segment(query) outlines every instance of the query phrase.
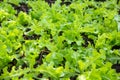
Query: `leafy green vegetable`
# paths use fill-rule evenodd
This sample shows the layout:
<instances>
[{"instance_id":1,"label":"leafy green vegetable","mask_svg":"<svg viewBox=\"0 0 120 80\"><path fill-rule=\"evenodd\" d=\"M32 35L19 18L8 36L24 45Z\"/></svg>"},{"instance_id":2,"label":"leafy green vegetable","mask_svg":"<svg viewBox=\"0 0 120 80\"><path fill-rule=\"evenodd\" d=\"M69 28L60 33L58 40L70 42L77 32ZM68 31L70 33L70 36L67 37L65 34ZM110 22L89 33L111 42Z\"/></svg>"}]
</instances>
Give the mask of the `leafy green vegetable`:
<instances>
[{"instance_id":1,"label":"leafy green vegetable","mask_svg":"<svg viewBox=\"0 0 120 80\"><path fill-rule=\"evenodd\" d=\"M114 80L120 80L120 74L111 67L115 64L119 65L120 49L120 23L119 19L120 14L118 12L119 8L119 4L116 4L116 0L107 0L104 2L100 2L92 0L91 1L87 0L65 0L64 2L60 0L55 1L51 6L43 0L37 0L33 1L27 0L5 0L0 3L0 80L58 80ZM67 3L71 3L68 6Z\"/></svg>"}]
</instances>

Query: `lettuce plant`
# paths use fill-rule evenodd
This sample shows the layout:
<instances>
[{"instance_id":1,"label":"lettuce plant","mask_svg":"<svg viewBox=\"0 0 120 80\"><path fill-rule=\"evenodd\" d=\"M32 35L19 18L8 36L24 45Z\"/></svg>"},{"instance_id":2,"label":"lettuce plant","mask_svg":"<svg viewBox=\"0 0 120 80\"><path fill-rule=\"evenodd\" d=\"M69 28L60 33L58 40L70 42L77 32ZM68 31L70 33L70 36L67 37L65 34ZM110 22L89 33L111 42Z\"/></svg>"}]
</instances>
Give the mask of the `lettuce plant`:
<instances>
[{"instance_id":1,"label":"lettuce plant","mask_svg":"<svg viewBox=\"0 0 120 80\"><path fill-rule=\"evenodd\" d=\"M119 28L120 24L119 19L120 14L118 13L119 7L116 0L107 0L103 2L95 0L64 0L64 5L61 0L56 0L54 4L51 4L51 6L43 0L34 0L36 1L24 0L3 0L0 4L0 80L120 80L120 65L119 61L120 53L120 35ZM25 10L30 8L27 13ZM66 5L68 1L71 4ZM23 7L24 5L28 6L28 7ZM115 68L114 65L118 65ZM26 3L24 4L20 5L22 3ZM18 6L19 7L15 7L15 5Z\"/></svg>"}]
</instances>

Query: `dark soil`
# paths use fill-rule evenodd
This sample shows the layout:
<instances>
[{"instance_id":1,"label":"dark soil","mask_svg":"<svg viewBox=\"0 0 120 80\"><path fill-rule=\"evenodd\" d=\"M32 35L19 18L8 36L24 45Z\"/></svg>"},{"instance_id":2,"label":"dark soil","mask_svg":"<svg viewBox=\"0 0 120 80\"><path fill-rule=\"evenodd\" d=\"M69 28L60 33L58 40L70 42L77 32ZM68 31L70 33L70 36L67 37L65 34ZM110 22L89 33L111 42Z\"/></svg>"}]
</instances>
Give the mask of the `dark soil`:
<instances>
[{"instance_id":1,"label":"dark soil","mask_svg":"<svg viewBox=\"0 0 120 80\"><path fill-rule=\"evenodd\" d=\"M22 65L22 69L27 68L28 67L27 63L24 62Z\"/></svg>"},{"instance_id":2,"label":"dark soil","mask_svg":"<svg viewBox=\"0 0 120 80\"><path fill-rule=\"evenodd\" d=\"M29 32L31 29L32 28L26 28L25 32Z\"/></svg>"},{"instance_id":3,"label":"dark soil","mask_svg":"<svg viewBox=\"0 0 120 80\"><path fill-rule=\"evenodd\" d=\"M62 63L57 66L63 66L64 69L65 67L65 65L66 59L63 57ZM54 67L55 67L55 66L54 65Z\"/></svg>"},{"instance_id":4,"label":"dark soil","mask_svg":"<svg viewBox=\"0 0 120 80\"><path fill-rule=\"evenodd\" d=\"M59 31L58 36L62 36L63 32L64 31Z\"/></svg>"},{"instance_id":5,"label":"dark soil","mask_svg":"<svg viewBox=\"0 0 120 80\"><path fill-rule=\"evenodd\" d=\"M76 80L77 79L77 75L70 77L70 80Z\"/></svg>"},{"instance_id":6,"label":"dark soil","mask_svg":"<svg viewBox=\"0 0 120 80\"><path fill-rule=\"evenodd\" d=\"M2 22L0 22L0 27L3 27L1 26Z\"/></svg>"},{"instance_id":7,"label":"dark soil","mask_svg":"<svg viewBox=\"0 0 120 80\"><path fill-rule=\"evenodd\" d=\"M28 13L30 12L28 11L32 8L28 7L28 5L27 4L23 2L19 3L19 5L18 5L8 2L10 4L14 7L15 10L17 10L17 14L16 14L17 16L19 12L22 11Z\"/></svg>"},{"instance_id":8,"label":"dark soil","mask_svg":"<svg viewBox=\"0 0 120 80\"><path fill-rule=\"evenodd\" d=\"M0 71L0 77L1 75L2 73L3 75L3 70L1 68Z\"/></svg>"},{"instance_id":9,"label":"dark soil","mask_svg":"<svg viewBox=\"0 0 120 80\"><path fill-rule=\"evenodd\" d=\"M85 43L81 45L84 47L87 47L89 43L89 42L94 46L95 46L94 41L93 39L87 37L89 36L84 33L81 33L81 36L84 38L82 39L86 42Z\"/></svg>"},{"instance_id":10,"label":"dark soil","mask_svg":"<svg viewBox=\"0 0 120 80\"><path fill-rule=\"evenodd\" d=\"M16 66L17 62L18 61L14 58L11 62L8 63L9 67L8 68L8 72L11 72L13 66Z\"/></svg>"},{"instance_id":11,"label":"dark soil","mask_svg":"<svg viewBox=\"0 0 120 80\"><path fill-rule=\"evenodd\" d=\"M43 74L41 73L39 74L38 75L35 79L34 77L33 80L41 80L42 77L43 79ZM47 80L51 80L51 78L49 76Z\"/></svg>"},{"instance_id":12,"label":"dark soil","mask_svg":"<svg viewBox=\"0 0 120 80\"><path fill-rule=\"evenodd\" d=\"M66 60L63 56L62 66L65 68L65 64Z\"/></svg>"},{"instance_id":13,"label":"dark soil","mask_svg":"<svg viewBox=\"0 0 120 80\"><path fill-rule=\"evenodd\" d=\"M44 47L43 50L42 49L39 55L36 59L36 65L35 63L34 68L38 67L37 66L42 64L43 63L42 58L43 60L44 56L49 54L50 52L47 47Z\"/></svg>"},{"instance_id":14,"label":"dark soil","mask_svg":"<svg viewBox=\"0 0 120 80\"><path fill-rule=\"evenodd\" d=\"M72 48L73 46L73 50L75 51L79 50L76 48L77 44L76 42L73 42L69 45L71 45Z\"/></svg>"},{"instance_id":15,"label":"dark soil","mask_svg":"<svg viewBox=\"0 0 120 80\"><path fill-rule=\"evenodd\" d=\"M97 8L96 7L92 5L87 5L89 6L87 8L91 9L89 8L96 10Z\"/></svg>"},{"instance_id":16,"label":"dark soil","mask_svg":"<svg viewBox=\"0 0 120 80\"><path fill-rule=\"evenodd\" d=\"M24 39L27 40L33 40L34 37L36 37L36 34L31 35L27 35L23 34ZM27 28L26 27L25 32L27 32L31 31L31 28Z\"/></svg>"},{"instance_id":17,"label":"dark soil","mask_svg":"<svg viewBox=\"0 0 120 80\"><path fill-rule=\"evenodd\" d=\"M42 78L43 76L43 74L41 73L40 74L39 73L37 77L39 78Z\"/></svg>"},{"instance_id":18,"label":"dark soil","mask_svg":"<svg viewBox=\"0 0 120 80\"><path fill-rule=\"evenodd\" d=\"M116 49L120 49L120 45L114 45L112 48L112 50Z\"/></svg>"},{"instance_id":19,"label":"dark soil","mask_svg":"<svg viewBox=\"0 0 120 80\"><path fill-rule=\"evenodd\" d=\"M23 78L24 75L22 74L23 75L19 76L19 79Z\"/></svg>"},{"instance_id":20,"label":"dark soil","mask_svg":"<svg viewBox=\"0 0 120 80\"><path fill-rule=\"evenodd\" d=\"M61 5L64 5L69 6L71 3L72 2L66 1L67 2L63 1L62 1Z\"/></svg>"},{"instance_id":21,"label":"dark soil","mask_svg":"<svg viewBox=\"0 0 120 80\"><path fill-rule=\"evenodd\" d=\"M68 45L67 40L63 40L62 43L64 44L64 48L69 46L69 43Z\"/></svg>"},{"instance_id":22,"label":"dark soil","mask_svg":"<svg viewBox=\"0 0 120 80\"><path fill-rule=\"evenodd\" d=\"M3 2L3 0L0 0L0 2Z\"/></svg>"},{"instance_id":23,"label":"dark soil","mask_svg":"<svg viewBox=\"0 0 120 80\"><path fill-rule=\"evenodd\" d=\"M54 2L55 4L55 0L45 0L51 7Z\"/></svg>"},{"instance_id":24,"label":"dark soil","mask_svg":"<svg viewBox=\"0 0 120 80\"><path fill-rule=\"evenodd\" d=\"M13 66L15 66L16 71L18 68L17 64L17 60L15 58L10 62L8 64L8 70L7 68L8 72L11 72ZM23 69L28 67L28 66L24 61L21 66L23 66L21 68ZM0 73L1 73L1 72L0 71ZM21 75L21 77L22 77L22 76Z\"/></svg>"},{"instance_id":25,"label":"dark soil","mask_svg":"<svg viewBox=\"0 0 120 80\"><path fill-rule=\"evenodd\" d=\"M117 4L119 4L120 0L117 0Z\"/></svg>"},{"instance_id":26,"label":"dark soil","mask_svg":"<svg viewBox=\"0 0 120 80\"><path fill-rule=\"evenodd\" d=\"M120 65L117 61L117 64L113 64L112 67L112 69L115 69L117 73L120 73Z\"/></svg>"},{"instance_id":27,"label":"dark soil","mask_svg":"<svg viewBox=\"0 0 120 80\"><path fill-rule=\"evenodd\" d=\"M23 54L18 58L21 59L25 57L25 54Z\"/></svg>"},{"instance_id":28,"label":"dark soil","mask_svg":"<svg viewBox=\"0 0 120 80\"><path fill-rule=\"evenodd\" d=\"M24 39L27 40L36 40L40 38L42 36L40 35L35 34L31 35L27 35L23 34Z\"/></svg>"}]
</instances>

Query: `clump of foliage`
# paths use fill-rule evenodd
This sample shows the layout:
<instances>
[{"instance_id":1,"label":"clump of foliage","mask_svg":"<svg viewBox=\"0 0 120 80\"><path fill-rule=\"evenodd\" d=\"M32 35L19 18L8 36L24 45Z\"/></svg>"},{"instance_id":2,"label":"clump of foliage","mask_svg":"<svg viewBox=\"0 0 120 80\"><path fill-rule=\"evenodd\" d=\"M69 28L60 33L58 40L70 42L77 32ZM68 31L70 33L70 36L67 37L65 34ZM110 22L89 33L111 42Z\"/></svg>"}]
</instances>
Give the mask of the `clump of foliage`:
<instances>
[{"instance_id":1,"label":"clump of foliage","mask_svg":"<svg viewBox=\"0 0 120 80\"><path fill-rule=\"evenodd\" d=\"M103 2L94 0L88 1L90 0L67 0L69 1L59 0L53 2L55 3L50 5L43 0L37 0L33 1L29 0L25 1L26 0L4 0L0 2L0 80L120 80L120 67L119 63L120 59L119 60L120 54L120 34L119 30L120 26L120 14L118 13L119 9L119 5L117 5L117 0L107 0Z\"/></svg>"}]
</instances>

